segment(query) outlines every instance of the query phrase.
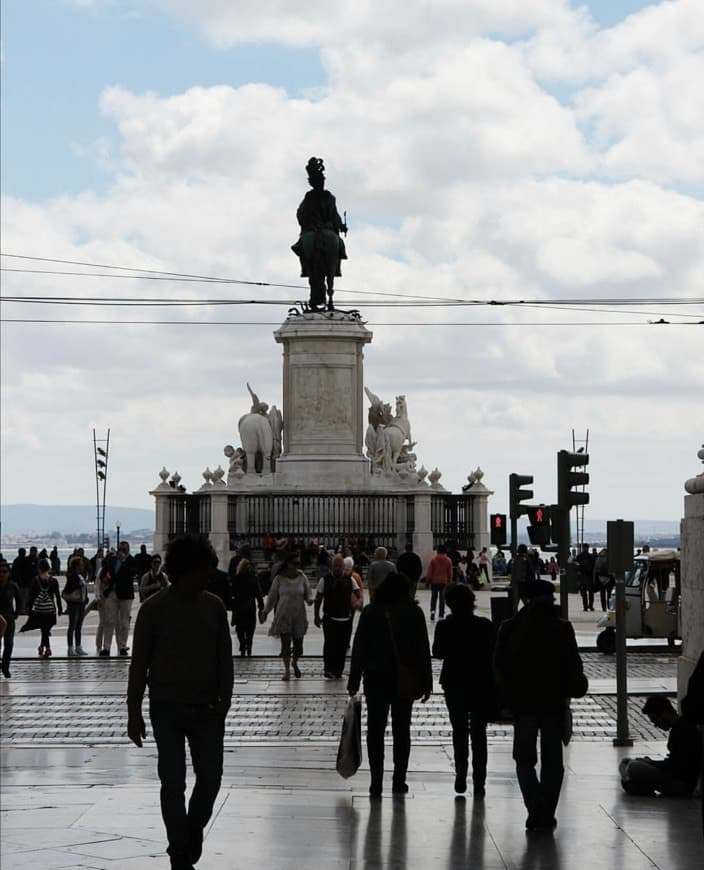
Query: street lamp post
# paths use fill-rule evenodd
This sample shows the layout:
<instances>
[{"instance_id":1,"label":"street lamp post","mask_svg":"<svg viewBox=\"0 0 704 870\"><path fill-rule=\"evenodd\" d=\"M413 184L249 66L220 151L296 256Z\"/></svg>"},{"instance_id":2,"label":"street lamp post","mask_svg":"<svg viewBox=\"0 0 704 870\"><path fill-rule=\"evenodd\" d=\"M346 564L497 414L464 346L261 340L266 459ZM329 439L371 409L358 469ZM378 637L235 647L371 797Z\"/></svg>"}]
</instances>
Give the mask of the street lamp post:
<instances>
[{"instance_id":1,"label":"street lamp post","mask_svg":"<svg viewBox=\"0 0 704 870\"><path fill-rule=\"evenodd\" d=\"M119 520L118 519L115 523L116 533L116 540L117 546L119 549L120 539L120 532L121 524Z\"/></svg>"}]
</instances>

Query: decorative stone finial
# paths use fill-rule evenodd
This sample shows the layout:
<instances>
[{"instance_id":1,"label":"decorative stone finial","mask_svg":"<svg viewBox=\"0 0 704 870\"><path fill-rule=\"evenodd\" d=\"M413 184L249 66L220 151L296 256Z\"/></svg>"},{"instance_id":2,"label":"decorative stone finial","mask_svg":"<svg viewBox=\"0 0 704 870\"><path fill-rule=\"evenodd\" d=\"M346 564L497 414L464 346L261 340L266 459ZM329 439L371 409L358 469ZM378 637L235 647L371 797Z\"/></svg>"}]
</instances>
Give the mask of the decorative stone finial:
<instances>
[{"instance_id":1,"label":"decorative stone finial","mask_svg":"<svg viewBox=\"0 0 704 870\"><path fill-rule=\"evenodd\" d=\"M428 479L432 487L438 486L440 478L441 478L442 474L436 466L430 473L428 476Z\"/></svg>"},{"instance_id":2,"label":"decorative stone finial","mask_svg":"<svg viewBox=\"0 0 704 870\"><path fill-rule=\"evenodd\" d=\"M687 493L692 494L700 494L704 493L704 472L695 477L691 478L686 481L684 486ZM697 453L698 458L704 462L704 444L702 447Z\"/></svg>"},{"instance_id":3,"label":"decorative stone finial","mask_svg":"<svg viewBox=\"0 0 704 870\"><path fill-rule=\"evenodd\" d=\"M223 479L225 474L224 470L219 464L216 469L211 472L212 480L212 485L216 487L225 487L226 485Z\"/></svg>"},{"instance_id":4,"label":"decorative stone finial","mask_svg":"<svg viewBox=\"0 0 704 870\"><path fill-rule=\"evenodd\" d=\"M207 466L206 469L202 472L202 476L204 480L204 484L201 486L200 491L205 491L212 487L213 479L213 473Z\"/></svg>"},{"instance_id":5,"label":"decorative stone finial","mask_svg":"<svg viewBox=\"0 0 704 870\"><path fill-rule=\"evenodd\" d=\"M160 472L159 473L159 477L160 477L163 484L166 484L168 480L170 472L164 467L166 466L162 466L162 468Z\"/></svg>"}]
</instances>

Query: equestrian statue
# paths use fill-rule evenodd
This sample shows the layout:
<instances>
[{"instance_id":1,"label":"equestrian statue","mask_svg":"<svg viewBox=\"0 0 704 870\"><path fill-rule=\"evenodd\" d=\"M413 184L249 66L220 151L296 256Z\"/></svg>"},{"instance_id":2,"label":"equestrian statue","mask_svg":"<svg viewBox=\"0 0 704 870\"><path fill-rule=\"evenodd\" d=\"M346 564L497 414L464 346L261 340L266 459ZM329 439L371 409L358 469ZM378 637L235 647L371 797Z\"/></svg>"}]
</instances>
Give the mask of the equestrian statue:
<instances>
[{"instance_id":1,"label":"equestrian statue","mask_svg":"<svg viewBox=\"0 0 704 870\"><path fill-rule=\"evenodd\" d=\"M300 237L291 247L301 262L301 277L308 277L310 289L309 309L313 311L333 310L334 278L341 276L340 261L347 258L345 244L339 233L347 234L347 226L338 213L335 198L331 192L325 189L325 171L322 159L311 157L306 167L309 183L312 189L306 194L297 211L297 218L300 228ZM327 292L327 304L325 298Z\"/></svg>"}]
</instances>

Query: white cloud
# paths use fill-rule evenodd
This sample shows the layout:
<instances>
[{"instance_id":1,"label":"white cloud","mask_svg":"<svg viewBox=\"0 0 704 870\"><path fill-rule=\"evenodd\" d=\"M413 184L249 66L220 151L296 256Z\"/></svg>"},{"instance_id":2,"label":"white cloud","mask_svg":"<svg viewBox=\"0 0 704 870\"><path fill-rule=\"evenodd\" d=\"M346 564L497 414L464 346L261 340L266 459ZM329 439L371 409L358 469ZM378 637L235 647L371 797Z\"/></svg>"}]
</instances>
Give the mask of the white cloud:
<instances>
[{"instance_id":1,"label":"white cloud","mask_svg":"<svg viewBox=\"0 0 704 870\"><path fill-rule=\"evenodd\" d=\"M326 157L329 184L350 221L349 253L338 297L360 303L376 335L366 354L366 382L383 397L406 392L421 462L444 469L446 484L457 489L471 467L481 464L502 499L506 473L534 469L552 487L553 451L568 446L570 429L590 429L621 504L648 505L653 516L669 516L679 503L680 479L692 474L687 455L669 462L683 440L695 448L704 419L695 398L704 388L700 327L586 326L607 317L592 311L496 308L365 310L360 291L499 300L649 296L700 297L704 265L704 204L686 184L701 180L702 122L691 83L701 78L690 2L662 4L606 32L559 0L425 4L351 4L306 7L306 16L281 3L161 2L224 45L257 39L321 46L330 81L317 94L296 98L268 85L194 87L168 98L109 85L102 93L99 109L118 126L119 150L110 155L115 184L106 195L84 194L32 205L7 197L3 203L3 251L297 284L296 262L288 247L296 236L295 209L306 188L303 166L311 153ZM3 452L14 460L2 478L7 500L60 500L71 480L90 472L89 426L112 426L122 469L115 481L114 501L145 504L161 463L177 467L189 488L198 486L202 467L217 465L248 402L244 382L251 380L264 400L280 404L280 353L267 326L129 326L129 319L281 321L287 309L281 308L50 310L44 316L120 318L119 326L3 326L4 422ZM103 279L100 283L6 275L5 293L87 293L172 298L292 298L305 292ZM623 454L630 437L639 459L652 452L648 476L626 481ZM569 82L574 94L561 102L541 84L545 78ZM2 316L36 315L38 310L5 305ZM586 325L558 328L544 323L559 320ZM655 318L631 309L623 320ZM57 473L47 476L44 458L49 455ZM677 308L653 311L676 320Z\"/></svg>"},{"instance_id":2,"label":"white cloud","mask_svg":"<svg viewBox=\"0 0 704 870\"><path fill-rule=\"evenodd\" d=\"M191 21L217 45L223 46L251 42L281 42L293 45L344 45L359 39L366 45L371 43L383 44L400 51L434 38L446 41L449 34L459 40L487 32L498 32L504 35L519 35L545 23L566 7L563 0L474 0L419 0L401 5L393 0L340 0L333 6L321 0L311 0L295 6L285 0L199 0L159 0L160 6L167 11Z\"/></svg>"}]
</instances>

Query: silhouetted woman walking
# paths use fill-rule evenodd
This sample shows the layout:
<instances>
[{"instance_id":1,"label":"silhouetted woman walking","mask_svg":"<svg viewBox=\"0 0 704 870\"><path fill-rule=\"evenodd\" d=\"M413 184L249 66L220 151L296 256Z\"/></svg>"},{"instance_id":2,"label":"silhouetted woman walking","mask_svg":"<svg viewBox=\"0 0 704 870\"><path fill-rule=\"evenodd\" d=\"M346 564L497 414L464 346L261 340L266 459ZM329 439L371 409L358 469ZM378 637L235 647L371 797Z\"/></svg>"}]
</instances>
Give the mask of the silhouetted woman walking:
<instances>
[{"instance_id":1,"label":"silhouetted woman walking","mask_svg":"<svg viewBox=\"0 0 704 870\"><path fill-rule=\"evenodd\" d=\"M432 690L432 669L425 617L419 605L410 597L408 580L404 575L394 572L388 575L376 589L373 601L362 611L353 644L348 690L351 695L357 694L363 677L367 714L367 748L371 773L370 796L377 797L382 794L384 762L384 735L390 709L392 720L393 748L393 773L392 790L394 794L405 794L408 790L406 778L411 746L410 729L413 701L419 698L426 701Z\"/></svg>"}]
</instances>

